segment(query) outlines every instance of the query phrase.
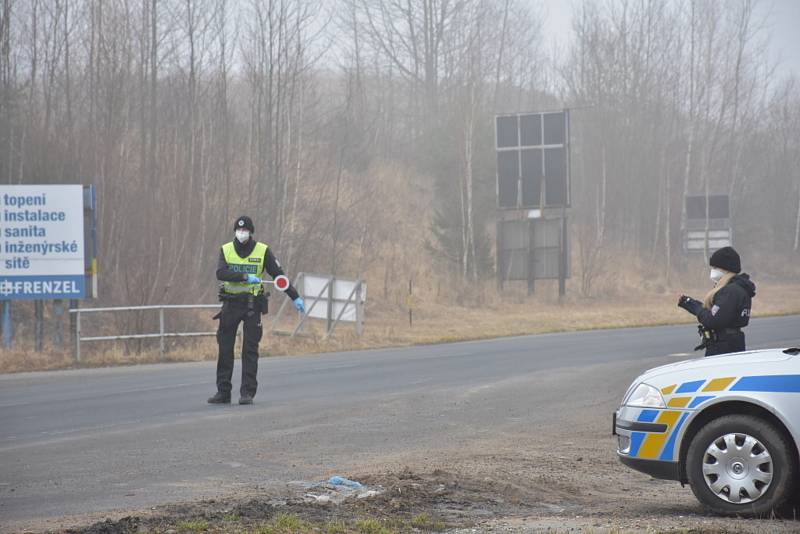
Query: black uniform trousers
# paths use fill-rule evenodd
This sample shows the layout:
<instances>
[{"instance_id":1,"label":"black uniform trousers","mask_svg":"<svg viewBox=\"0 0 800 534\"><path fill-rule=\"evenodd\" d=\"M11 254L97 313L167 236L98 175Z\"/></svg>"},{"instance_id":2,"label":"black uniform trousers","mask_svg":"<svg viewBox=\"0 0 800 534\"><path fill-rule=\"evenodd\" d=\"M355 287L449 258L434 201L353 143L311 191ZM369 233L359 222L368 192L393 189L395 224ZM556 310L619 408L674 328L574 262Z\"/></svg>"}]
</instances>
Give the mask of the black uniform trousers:
<instances>
[{"instance_id":1,"label":"black uniform trousers","mask_svg":"<svg viewBox=\"0 0 800 534\"><path fill-rule=\"evenodd\" d=\"M220 393L230 395L232 388L231 382L234 364L234 349L239 322L243 324L242 363L242 378L240 392L241 396L255 396L257 388L258 348L262 335L262 317L258 304L253 308L245 301L227 301L223 303L217 335L219 350L217 366L217 388Z\"/></svg>"}]
</instances>

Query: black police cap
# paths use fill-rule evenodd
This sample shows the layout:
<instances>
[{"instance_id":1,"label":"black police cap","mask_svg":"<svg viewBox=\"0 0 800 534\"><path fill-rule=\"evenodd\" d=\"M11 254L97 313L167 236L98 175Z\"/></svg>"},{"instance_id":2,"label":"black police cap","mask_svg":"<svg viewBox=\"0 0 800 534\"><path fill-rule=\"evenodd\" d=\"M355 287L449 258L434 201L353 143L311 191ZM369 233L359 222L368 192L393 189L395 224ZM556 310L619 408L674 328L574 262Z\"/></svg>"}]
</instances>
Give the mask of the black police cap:
<instances>
[{"instance_id":1,"label":"black police cap","mask_svg":"<svg viewBox=\"0 0 800 534\"><path fill-rule=\"evenodd\" d=\"M253 233L254 233L254 226L253 222L251 218L245 215L244 215L237 218L235 222L234 228L235 230L242 229L246 229Z\"/></svg>"}]
</instances>

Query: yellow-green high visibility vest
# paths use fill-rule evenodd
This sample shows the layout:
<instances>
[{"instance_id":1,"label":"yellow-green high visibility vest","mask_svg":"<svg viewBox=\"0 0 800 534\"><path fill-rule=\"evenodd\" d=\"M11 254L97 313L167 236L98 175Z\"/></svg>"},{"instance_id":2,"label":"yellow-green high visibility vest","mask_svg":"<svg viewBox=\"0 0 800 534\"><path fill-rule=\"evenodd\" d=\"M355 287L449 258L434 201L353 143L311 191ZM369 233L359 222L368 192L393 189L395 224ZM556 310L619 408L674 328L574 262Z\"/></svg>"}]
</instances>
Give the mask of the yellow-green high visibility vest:
<instances>
[{"instance_id":1,"label":"yellow-green high visibility vest","mask_svg":"<svg viewBox=\"0 0 800 534\"><path fill-rule=\"evenodd\" d=\"M222 247L224 257L229 269L241 273L254 275L261 278L265 267L264 262L268 246L263 243L257 242L249 256L243 258L238 255L232 242L227 242ZM261 284L250 284L246 282L231 282L225 281L223 284L223 292L230 294L248 294L258 295L262 290Z\"/></svg>"}]
</instances>

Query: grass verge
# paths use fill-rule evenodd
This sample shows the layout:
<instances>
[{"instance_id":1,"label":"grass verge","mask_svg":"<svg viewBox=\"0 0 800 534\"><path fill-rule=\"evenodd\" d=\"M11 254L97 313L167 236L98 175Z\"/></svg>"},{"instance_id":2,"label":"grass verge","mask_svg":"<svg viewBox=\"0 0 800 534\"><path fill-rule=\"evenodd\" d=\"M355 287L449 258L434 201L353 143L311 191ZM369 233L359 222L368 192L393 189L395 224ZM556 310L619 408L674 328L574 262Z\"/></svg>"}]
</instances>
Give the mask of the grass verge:
<instances>
[{"instance_id":1,"label":"grass verge","mask_svg":"<svg viewBox=\"0 0 800 534\"><path fill-rule=\"evenodd\" d=\"M301 337L291 338L272 331L271 316L265 318L265 334L261 344L261 356L292 355L441 343L511 336L597 329L686 324L690 330L695 319L676 307L677 295L663 292L637 294L609 299L595 299L570 296L560 301L552 295L539 295L535 298L524 298L515 294L508 298L479 298L468 304L444 303L438 300L417 300L412 304L410 321L407 304L384 300L373 303L367 310L363 336L357 337L351 324L342 323L333 336L325 337L323 321L311 321ZM82 347L83 356L81 366L94 367L145 363L212 360L217 357L214 337L190 341L170 340L163 360L158 349L158 341L125 343L121 342L86 343ZM76 366L71 351L46 347L43 352L35 352L27 340L13 349L0 351L0 373L69 368ZM763 285L754 301L752 313L755 317L800 314L800 285ZM93 324L85 319L83 336L116 333L109 324ZM214 330L216 322L210 320L211 312L193 317L192 329ZM675 345L675 352L690 352L692 347ZM287 330L293 325L287 322L276 326L278 330Z\"/></svg>"}]
</instances>

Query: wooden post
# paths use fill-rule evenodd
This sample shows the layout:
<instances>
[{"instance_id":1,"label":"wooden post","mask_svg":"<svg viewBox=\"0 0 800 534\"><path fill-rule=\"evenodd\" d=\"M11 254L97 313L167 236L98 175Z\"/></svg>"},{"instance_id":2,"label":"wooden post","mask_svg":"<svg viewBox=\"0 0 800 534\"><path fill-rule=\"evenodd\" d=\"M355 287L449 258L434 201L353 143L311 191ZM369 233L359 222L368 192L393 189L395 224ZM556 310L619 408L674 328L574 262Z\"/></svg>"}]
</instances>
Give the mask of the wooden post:
<instances>
[{"instance_id":1,"label":"wooden post","mask_svg":"<svg viewBox=\"0 0 800 534\"><path fill-rule=\"evenodd\" d=\"M559 299L564 298L566 291L566 282L568 257L567 242L567 220L565 210L562 209L562 216L560 220L560 244L559 267Z\"/></svg>"},{"instance_id":2,"label":"wooden post","mask_svg":"<svg viewBox=\"0 0 800 534\"><path fill-rule=\"evenodd\" d=\"M326 315L327 323L326 331L328 335L331 333L333 324L334 307L335 287L335 278L332 276L329 283L328 290L327 311Z\"/></svg>"},{"instance_id":3,"label":"wooden post","mask_svg":"<svg viewBox=\"0 0 800 534\"><path fill-rule=\"evenodd\" d=\"M159 308L159 332L160 336L159 340L160 344L160 357L162 361L165 359L165 340L164 335L165 331L164 308Z\"/></svg>"},{"instance_id":4,"label":"wooden post","mask_svg":"<svg viewBox=\"0 0 800 534\"><path fill-rule=\"evenodd\" d=\"M356 293L356 332L358 337L361 337L363 333L363 317L362 294L362 281L358 280L357 284Z\"/></svg>"},{"instance_id":5,"label":"wooden post","mask_svg":"<svg viewBox=\"0 0 800 534\"><path fill-rule=\"evenodd\" d=\"M408 313L409 327L413 327L413 314L412 310L413 302L413 293L412 278L409 278L408 291Z\"/></svg>"}]
</instances>

